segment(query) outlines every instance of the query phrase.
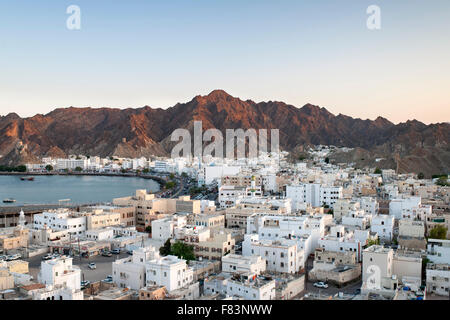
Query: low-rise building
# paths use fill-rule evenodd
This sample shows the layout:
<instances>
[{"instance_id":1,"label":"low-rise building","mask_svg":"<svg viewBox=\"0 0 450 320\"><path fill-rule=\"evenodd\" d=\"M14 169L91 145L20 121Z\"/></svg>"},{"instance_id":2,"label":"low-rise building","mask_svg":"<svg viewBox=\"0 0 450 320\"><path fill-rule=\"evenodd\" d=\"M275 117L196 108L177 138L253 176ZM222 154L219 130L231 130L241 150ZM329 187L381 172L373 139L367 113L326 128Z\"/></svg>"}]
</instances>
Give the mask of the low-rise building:
<instances>
[{"instance_id":1,"label":"low-rise building","mask_svg":"<svg viewBox=\"0 0 450 320\"><path fill-rule=\"evenodd\" d=\"M450 264L440 264L428 263L426 269L426 282L427 292L448 297L450 288Z\"/></svg>"}]
</instances>

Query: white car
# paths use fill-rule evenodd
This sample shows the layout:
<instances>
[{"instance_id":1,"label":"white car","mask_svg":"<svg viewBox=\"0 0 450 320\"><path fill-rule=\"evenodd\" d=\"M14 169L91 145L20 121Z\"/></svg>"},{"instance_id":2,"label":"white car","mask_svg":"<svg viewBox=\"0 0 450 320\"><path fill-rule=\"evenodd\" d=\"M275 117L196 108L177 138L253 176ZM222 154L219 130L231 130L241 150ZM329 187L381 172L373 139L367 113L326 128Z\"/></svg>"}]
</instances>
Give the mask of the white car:
<instances>
[{"instance_id":1,"label":"white car","mask_svg":"<svg viewBox=\"0 0 450 320\"><path fill-rule=\"evenodd\" d=\"M88 265L89 269L96 269L96 264L94 263L89 263Z\"/></svg>"},{"instance_id":2,"label":"white car","mask_svg":"<svg viewBox=\"0 0 450 320\"><path fill-rule=\"evenodd\" d=\"M328 284L327 284L323 282L317 282L312 285L315 287L320 288L324 288L324 289L328 288Z\"/></svg>"}]
</instances>

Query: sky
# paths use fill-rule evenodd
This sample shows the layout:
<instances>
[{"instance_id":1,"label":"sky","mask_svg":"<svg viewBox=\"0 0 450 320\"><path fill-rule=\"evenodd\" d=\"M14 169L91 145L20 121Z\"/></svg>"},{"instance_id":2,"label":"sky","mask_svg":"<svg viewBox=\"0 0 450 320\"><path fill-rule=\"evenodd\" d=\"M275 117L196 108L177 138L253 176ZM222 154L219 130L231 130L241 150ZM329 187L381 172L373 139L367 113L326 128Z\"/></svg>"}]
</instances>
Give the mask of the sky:
<instances>
[{"instance_id":1,"label":"sky","mask_svg":"<svg viewBox=\"0 0 450 320\"><path fill-rule=\"evenodd\" d=\"M450 0L239 0L129 0L125 1L95 0L0 0L0 116L13 112L25 117L47 113L59 107L94 107L137 108L146 105L163 108L190 101L195 95L205 95L215 89L223 89L233 96L254 101L281 101L300 107L308 103L324 107L336 115L340 113L362 119L374 119L380 115L396 123L414 119L427 123L450 122ZM65 12L71 4L80 7L81 30L69 30L65 24L70 15ZM381 29L369 31L366 22L370 15L366 11L370 5L380 6Z\"/></svg>"}]
</instances>

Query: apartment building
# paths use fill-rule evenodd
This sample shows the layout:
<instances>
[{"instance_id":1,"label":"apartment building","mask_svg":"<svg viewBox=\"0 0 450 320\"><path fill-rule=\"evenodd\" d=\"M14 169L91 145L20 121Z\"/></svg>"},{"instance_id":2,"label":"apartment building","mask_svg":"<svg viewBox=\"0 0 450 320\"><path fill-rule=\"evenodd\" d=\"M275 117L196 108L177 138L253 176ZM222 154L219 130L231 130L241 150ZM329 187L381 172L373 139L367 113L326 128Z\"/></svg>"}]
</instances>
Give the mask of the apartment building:
<instances>
[{"instance_id":1,"label":"apartment building","mask_svg":"<svg viewBox=\"0 0 450 320\"><path fill-rule=\"evenodd\" d=\"M225 215L223 214L198 214L196 215L190 215L189 218L193 221L189 221L189 224L197 226L202 226L210 228L224 228L225 226Z\"/></svg>"},{"instance_id":2,"label":"apartment building","mask_svg":"<svg viewBox=\"0 0 450 320\"><path fill-rule=\"evenodd\" d=\"M2 229L0 235L0 251L4 252L8 250L11 250L20 248L27 247L29 240L29 229L18 227Z\"/></svg>"},{"instance_id":3,"label":"apartment building","mask_svg":"<svg viewBox=\"0 0 450 320\"><path fill-rule=\"evenodd\" d=\"M304 269L305 259L304 251L295 240L282 239L278 240L261 240L257 234L246 234L242 246L242 256L260 256L266 260L266 270L283 273L297 273Z\"/></svg>"},{"instance_id":4,"label":"apartment building","mask_svg":"<svg viewBox=\"0 0 450 320\"><path fill-rule=\"evenodd\" d=\"M428 239L427 252L427 258L432 262L436 264L450 264L450 240L430 239Z\"/></svg>"},{"instance_id":5,"label":"apartment building","mask_svg":"<svg viewBox=\"0 0 450 320\"><path fill-rule=\"evenodd\" d=\"M346 232L344 226L340 225L330 228L330 234L322 237L318 240L318 248L322 248L324 251L337 252L354 252L359 262L362 260L362 251L366 244L366 240L355 236L356 232Z\"/></svg>"},{"instance_id":6,"label":"apartment building","mask_svg":"<svg viewBox=\"0 0 450 320\"><path fill-rule=\"evenodd\" d=\"M315 255L313 264L313 268L309 273L309 278L314 280L323 281L330 281L339 285L343 285L356 279L361 275L361 266L358 261L358 258L355 252L345 251L346 252L327 251L322 248L315 249Z\"/></svg>"},{"instance_id":7,"label":"apartment building","mask_svg":"<svg viewBox=\"0 0 450 320\"><path fill-rule=\"evenodd\" d=\"M308 183L306 184L294 185L290 185L286 186L285 197L292 199L292 206L293 210L297 210L300 203L306 203L310 204L314 207L318 207L326 205L330 207L333 207L337 200L343 198L343 188L341 187L330 186L312 183Z\"/></svg>"},{"instance_id":8,"label":"apartment building","mask_svg":"<svg viewBox=\"0 0 450 320\"><path fill-rule=\"evenodd\" d=\"M426 269L426 282L427 292L432 293L443 296L449 297L450 283L450 264L440 264L428 263Z\"/></svg>"},{"instance_id":9,"label":"apartment building","mask_svg":"<svg viewBox=\"0 0 450 320\"><path fill-rule=\"evenodd\" d=\"M222 258L222 271L229 273L251 273L259 275L266 271L266 260L259 256L245 256L233 254L228 254Z\"/></svg>"},{"instance_id":10,"label":"apartment building","mask_svg":"<svg viewBox=\"0 0 450 320\"><path fill-rule=\"evenodd\" d=\"M86 217L79 213L71 211L67 209L57 209L43 212L42 214L38 214L34 215L33 228L38 229L43 229L47 226L53 230L60 231L67 231L68 234L74 236L82 236L86 230Z\"/></svg>"},{"instance_id":11,"label":"apartment building","mask_svg":"<svg viewBox=\"0 0 450 320\"><path fill-rule=\"evenodd\" d=\"M225 209L225 223L227 228L236 228L247 229L247 218L255 213L260 213L281 214L283 213L280 207L275 208L268 202L241 202L234 207Z\"/></svg>"},{"instance_id":12,"label":"apartment building","mask_svg":"<svg viewBox=\"0 0 450 320\"><path fill-rule=\"evenodd\" d=\"M102 209L96 209L91 212L84 214L86 217L86 230L92 230L99 229L111 226L120 225L120 213L116 212L109 212Z\"/></svg>"},{"instance_id":13,"label":"apartment building","mask_svg":"<svg viewBox=\"0 0 450 320\"><path fill-rule=\"evenodd\" d=\"M126 197L113 199L113 204L119 206L131 206L135 208L136 220L136 227L142 232L147 226L151 226L153 220L163 218L167 215L171 215L177 212L180 213L184 213L201 214L201 209L200 200L191 200L189 196L182 196L177 199L160 198L156 198L154 194L148 194L146 190L136 190L135 196Z\"/></svg>"},{"instance_id":14,"label":"apartment building","mask_svg":"<svg viewBox=\"0 0 450 320\"><path fill-rule=\"evenodd\" d=\"M102 210L105 214L109 213L113 214L115 213L119 214L119 223L120 225L129 226L135 226L136 224L135 208L132 206L112 206L102 205L104 206L99 206L91 207L90 209L94 211L97 210Z\"/></svg>"},{"instance_id":15,"label":"apartment building","mask_svg":"<svg viewBox=\"0 0 450 320\"><path fill-rule=\"evenodd\" d=\"M175 214L175 215L160 219L151 221L152 233L152 239L156 239L165 242L168 238L175 239L175 230L178 228L184 228L187 224L187 215L181 215Z\"/></svg>"},{"instance_id":16,"label":"apartment building","mask_svg":"<svg viewBox=\"0 0 450 320\"><path fill-rule=\"evenodd\" d=\"M319 238L325 234L326 215L306 216L264 215L266 214L254 214L248 218L247 225L247 234L258 234L259 239L273 240L277 240L281 238L291 239L295 239L298 243L305 251L305 255L312 254L317 245Z\"/></svg>"},{"instance_id":17,"label":"apartment building","mask_svg":"<svg viewBox=\"0 0 450 320\"><path fill-rule=\"evenodd\" d=\"M255 275L251 276L240 275L231 277L227 282L226 287L226 294L230 296L236 296L241 297L245 300L275 300L276 294L276 284L275 280L269 280L265 277Z\"/></svg>"},{"instance_id":18,"label":"apartment building","mask_svg":"<svg viewBox=\"0 0 450 320\"><path fill-rule=\"evenodd\" d=\"M417 221L406 219L400 219L399 222L399 234L397 238L400 247L415 250L426 250L427 243L425 237L425 223L422 221Z\"/></svg>"},{"instance_id":19,"label":"apartment building","mask_svg":"<svg viewBox=\"0 0 450 320\"><path fill-rule=\"evenodd\" d=\"M56 286L60 285L79 292L81 285L81 271L79 267L72 264L73 259L68 257L62 257L58 258L41 262L41 268L38 277L38 281L46 285Z\"/></svg>"},{"instance_id":20,"label":"apartment building","mask_svg":"<svg viewBox=\"0 0 450 320\"><path fill-rule=\"evenodd\" d=\"M262 276L250 273L240 274L235 274L231 275L222 273L218 275L209 277L205 279L204 288L204 292L206 296L221 294L228 298L232 298L250 300L274 300L276 296L276 284L275 280Z\"/></svg>"},{"instance_id":21,"label":"apartment building","mask_svg":"<svg viewBox=\"0 0 450 320\"><path fill-rule=\"evenodd\" d=\"M141 248L133 250L132 256L122 259L117 260L112 263L112 272L113 282L120 288L129 288L134 290L138 290L146 286L146 263L159 258L159 251L155 247L150 246Z\"/></svg>"},{"instance_id":22,"label":"apartment building","mask_svg":"<svg viewBox=\"0 0 450 320\"><path fill-rule=\"evenodd\" d=\"M158 258L147 262L146 265L146 286L157 285L165 286L169 293L182 288L191 286L193 283L193 270L187 265L186 261L175 256L168 255L168 256Z\"/></svg>"},{"instance_id":23,"label":"apartment building","mask_svg":"<svg viewBox=\"0 0 450 320\"><path fill-rule=\"evenodd\" d=\"M393 240L394 230L394 226L395 220L394 216L390 215L384 215L378 214L372 218L370 230L373 232L377 233L381 241L390 242Z\"/></svg>"},{"instance_id":24,"label":"apartment building","mask_svg":"<svg viewBox=\"0 0 450 320\"><path fill-rule=\"evenodd\" d=\"M361 203L357 201L353 201L349 199L337 199L333 207L333 214L335 219L339 222L340 222L343 216L347 216L348 213L351 212L357 211L361 209L360 204Z\"/></svg>"}]
</instances>

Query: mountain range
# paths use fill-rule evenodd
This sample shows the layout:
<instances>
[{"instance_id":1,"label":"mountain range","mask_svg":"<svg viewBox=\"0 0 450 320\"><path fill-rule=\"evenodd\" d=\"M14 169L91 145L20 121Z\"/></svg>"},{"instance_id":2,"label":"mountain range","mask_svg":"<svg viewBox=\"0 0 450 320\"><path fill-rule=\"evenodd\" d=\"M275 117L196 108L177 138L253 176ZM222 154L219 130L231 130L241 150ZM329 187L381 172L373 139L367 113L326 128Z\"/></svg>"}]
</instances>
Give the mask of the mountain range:
<instances>
[{"instance_id":1,"label":"mountain range","mask_svg":"<svg viewBox=\"0 0 450 320\"><path fill-rule=\"evenodd\" d=\"M174 143L170 141L171 133L178 128L186 128L192 131L194 120L202 120L203 129L216 128L220 130L241 128L270 129L280 129L280 148L295 154L308 145L333 145L354 148L351 152L334 154L331 158L336 162L345 161L355 162L357 166L373 165L395 168L396 164L394 157L398 153L399 172L422 172L427 175L448 173L450 168L450 123L441 123L427 125L416 120L395 124L380 116L375 120L361 120L340 114L336 116L324 108L309 104L300 108L281 102L272 101L259 103L234 97L221 90L215 90L206 96L197 96L187 103L179 103L167 109L144 107L135 109L95 108L59 108L45 115L40 114L27 118L22 118L13 112L0 118L0 164L13 165L31 162L37 162L42 156L63 157L74 154L126 157L169 156Z\"/></svg>"}]
</instances>

